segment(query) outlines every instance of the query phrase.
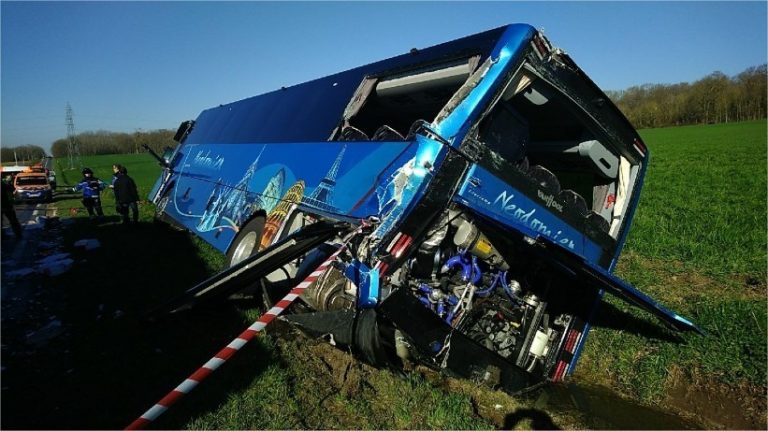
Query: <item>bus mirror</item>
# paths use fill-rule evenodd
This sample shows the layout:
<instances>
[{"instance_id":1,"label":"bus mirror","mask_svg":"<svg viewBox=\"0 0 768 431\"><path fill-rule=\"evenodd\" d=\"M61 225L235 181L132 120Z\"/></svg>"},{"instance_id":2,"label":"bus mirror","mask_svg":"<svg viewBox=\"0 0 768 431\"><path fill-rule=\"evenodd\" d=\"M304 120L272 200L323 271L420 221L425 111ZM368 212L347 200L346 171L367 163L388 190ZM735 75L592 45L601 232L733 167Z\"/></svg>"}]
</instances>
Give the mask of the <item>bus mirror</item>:
<instances>
[{"instance_id":1,"label":"bus mirror","mask_svg":"<svg viewBox=\"0 0 768 431\"><path fill-rule=\"evenodd\" d=\"M193 120L189 120L181 123L176 133L173 138L177 143L178 141L180 144L189 133L193 127L195 122Z\"/></svg>"},{"instance_id":2,"label":"bus mirror","mask_svg":"<svg viewBox=\"0 0 768 431\"><path fill-rule=\"evenodd\" d=\"M170 165L171 160L175 150L172 148L168 146L166 146L163 151L162 158L166 165Z\"/></svg>"}]
</instances>

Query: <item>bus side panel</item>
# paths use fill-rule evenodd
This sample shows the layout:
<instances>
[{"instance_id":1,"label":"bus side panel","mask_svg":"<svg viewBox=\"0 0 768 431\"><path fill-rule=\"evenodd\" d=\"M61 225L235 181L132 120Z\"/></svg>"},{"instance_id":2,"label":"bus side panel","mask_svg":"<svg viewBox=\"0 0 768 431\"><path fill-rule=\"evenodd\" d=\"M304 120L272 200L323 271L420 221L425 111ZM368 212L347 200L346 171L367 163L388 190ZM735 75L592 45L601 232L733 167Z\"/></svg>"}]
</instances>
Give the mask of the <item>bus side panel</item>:
<instances>
[{"instance_id":1,"label":"bus side panel","mask_svg":"<svg viewBox=\"0 0 768 431\"><path fill-rule=\"evenodd\" d=\"M174 186L165 193L167 200L160 205L166 214L223 252L227 250L240 228L258 211L279 220L288 205L300 202L305 206L329 213L362 218L379 213L377 187L409 158L413 157L416 145L412 142L315 142L311 143L241 144L184 144L175 160Z\"/></svg>"}]
</instances>

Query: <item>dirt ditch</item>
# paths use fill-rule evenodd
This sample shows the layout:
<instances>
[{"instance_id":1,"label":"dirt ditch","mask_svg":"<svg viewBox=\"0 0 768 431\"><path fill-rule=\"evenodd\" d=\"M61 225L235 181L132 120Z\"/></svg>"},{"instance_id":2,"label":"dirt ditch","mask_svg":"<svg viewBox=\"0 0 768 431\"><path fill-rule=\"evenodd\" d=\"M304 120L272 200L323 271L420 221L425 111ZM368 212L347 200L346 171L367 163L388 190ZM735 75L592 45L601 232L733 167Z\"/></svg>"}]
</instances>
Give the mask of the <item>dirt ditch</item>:
<instances>
[{"instance_id":1,"label":"dirt ditch","mask_svg":"<svg viewBox=\"0 0 768 431\"><path fill-rule=\"evenodd\" d=\"M766 414L766 387L761 388L745 383L728 386L697 374L692 377L688 377L678 370L672 370L671 388L667 393L665 404L671 409L677 410L696 418L707 428L714 429L768 429Z\"/></svg>"},{"instance_id":2,"label":"dirt ditch","mask_svg":"<svg viewBox=\"0 0 768 431\"><path fill-rule=\"evenodd\" d=\"M419 366L409 372L430 383L432 387L451 394L459 394L465 397L472 413L497 429L692 429L719 428L755 428L754 423L726 415L721 416L720 422L698 420L695 411L685 415L686 405L674 405L667 411L622 397L608 388L581 382L577 384L553 385L523 396L513 397L505 393L460 379L447 378L426 367ZM293 395L299 405L315 406L303 411L301 422L307 429L328 428L359 428L362 423L377 423L377 418L363 417L371 414L378 415L381 422L398 424L387 404L393 397L390 387L382 382L399 376L366 365L356 360L350 353L342 351L320 340L309 339L284 327L280 331L277 342L283 356L288 358L292 364L301 363L293 373ZM375 401L380 408L364 413L344 404L357 397ZM705 404L696 410L707 409ZM399 427L409 427L404 423Z\"/></svg>"}]
</instances>

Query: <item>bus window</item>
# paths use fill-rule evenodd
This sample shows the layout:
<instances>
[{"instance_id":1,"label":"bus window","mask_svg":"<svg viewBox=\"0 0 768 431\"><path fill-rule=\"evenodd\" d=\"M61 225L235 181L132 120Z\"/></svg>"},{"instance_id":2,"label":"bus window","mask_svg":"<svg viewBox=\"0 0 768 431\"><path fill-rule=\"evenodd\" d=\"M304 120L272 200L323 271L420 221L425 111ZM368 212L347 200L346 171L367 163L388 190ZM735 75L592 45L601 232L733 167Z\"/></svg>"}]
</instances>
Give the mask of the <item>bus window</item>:
<instances>
[{"instance_id":1,"label":"bus window","mask_svg":"<svg viewBox=\"0 0 768 431\"><path fill-rule=\"evenodd\" d=\"M402 140L416 121L424 119L433 120L467 79L477 64L478 56L451 63L436 65L406 72L378 77L367 77L360 85L344 113L344 126L335 137L340 140Z\"/></svg>"}]
</instances>

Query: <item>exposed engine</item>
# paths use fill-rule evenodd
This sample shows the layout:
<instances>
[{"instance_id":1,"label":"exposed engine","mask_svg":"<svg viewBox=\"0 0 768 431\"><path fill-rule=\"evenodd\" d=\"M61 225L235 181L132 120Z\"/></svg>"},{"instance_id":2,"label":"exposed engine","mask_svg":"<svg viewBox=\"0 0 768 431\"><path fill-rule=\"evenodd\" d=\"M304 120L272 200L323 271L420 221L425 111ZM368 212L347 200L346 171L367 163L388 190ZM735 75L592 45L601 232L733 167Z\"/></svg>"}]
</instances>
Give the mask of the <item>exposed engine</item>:
<instances>
[{"instance_id":1,"label":"exposed engine","mask_svg":"<svg viewBox=\"0 0 768 431\"><path fill-rule=\"evenodd\" d=\"M529 280L541 280L536 271L547 271L528 262L524 265L510 265L505 258L473 223L462 216L453 217L449 229L435 229L423 244L417 256L413 258L401 278L423 305L439 316L445 323L455 328L482 346L531 373L548 375L555 363L561 342L571 320L569 315L550 316L545 299L539 296L546 292L541 287L533 286Z\"/></svg>"},{"instance_id":2,"label":"exposed engine","mask_svg":"<svg viewBox=\"0 0 768 431\"><path fill-rule=\"evenodd\" d=\"M390 293L406 291L424 307L436 315L448 328L461 333L474 343L501 357L507 365L513 365L537 379L560 379L564 370L555 371L556 366L561 368L564 334L568 334L574 317L560 306L556 315L552 315L547 298L553 279L551 268L522 253L515 254L513 240L493 235L504 248L501 252L477 226L464 215L453 211L447 211L432 228L411 258L388 278L388 284L382 287L381 297L384 301ZM357 287L340 269L325 274L316 285L308 288L303 298L313 309L318 311L353 310L358 296ZM401 359L430 356L436 365L441 362L440 355L449 350L433 346L445 346L438 338L429 341L433 347L417 349L418 343L410 343L402 335L394 341L396 353ZM402 316L407 319L410 312L403 312Z\"/></svg>"}]
</instances>

